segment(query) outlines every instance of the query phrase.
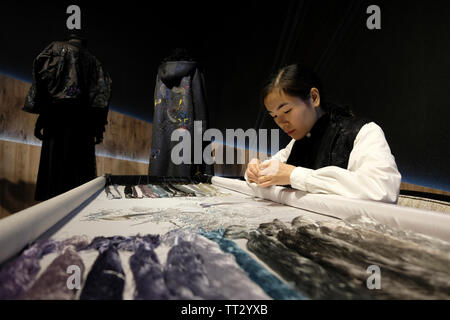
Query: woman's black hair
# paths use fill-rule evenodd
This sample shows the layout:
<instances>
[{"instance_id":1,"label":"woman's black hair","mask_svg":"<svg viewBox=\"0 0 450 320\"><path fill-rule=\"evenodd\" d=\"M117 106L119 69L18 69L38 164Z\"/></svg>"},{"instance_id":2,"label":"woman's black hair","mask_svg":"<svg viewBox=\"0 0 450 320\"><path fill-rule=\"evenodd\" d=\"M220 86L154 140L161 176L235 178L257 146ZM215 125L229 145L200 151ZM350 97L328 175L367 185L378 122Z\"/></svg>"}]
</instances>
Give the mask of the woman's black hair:
<instances>
[{"instance_id":1,"label":"woman's black hair","mask_svg":"<svg viewBox=\"0 0 450 320\"><path fill-rule=\"evenodd\" d=\"M261 93L262 102L274 90L280 90L288 95L301 98L302 100L307 101L310 97L311 88L317 88L321 98L321 109L327 113L338 113L344 115L350 115L352 114L348 107L326 102L326 97L323 89L322 82L315 72L311 69L305 66L298 64L293 64L282 68L279 72L271 76L264 86Z\"/></svg>"},{"instance_id":2,"label":"woman's black hair","mask_svg":"<svg viewBox=\"0 0 450 320\"><path fill-rule=\"evenodd\" d=\"M276 74L271 76L265 85L262 91L262 98L265 99L269 93L276 89L279 89L288 95L292 96L299 97L303 100L309 99L310 92L313 87L317 88L323 97L322 87L322 83L315 73L310 69L304 66L297 64L293 64L283 68Z\"/></svg>"}]
</instances>

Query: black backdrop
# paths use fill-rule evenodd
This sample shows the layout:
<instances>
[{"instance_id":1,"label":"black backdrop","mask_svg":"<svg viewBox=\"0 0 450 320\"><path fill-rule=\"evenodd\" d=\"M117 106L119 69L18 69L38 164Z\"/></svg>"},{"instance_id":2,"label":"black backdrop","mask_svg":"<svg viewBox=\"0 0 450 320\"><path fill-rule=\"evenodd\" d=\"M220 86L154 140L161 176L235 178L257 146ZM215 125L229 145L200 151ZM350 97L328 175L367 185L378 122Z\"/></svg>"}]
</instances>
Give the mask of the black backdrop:
<instances>
[{"instance_id":1,"label":"black backdrop","mask_svg":"<svg viewBox=\"0 0 450 320\"><path fill-rule=\"evenodd\" d=\"M246 0L236 1L146 1L94 2L67 1L51 2L37 1L31 2L6 0L0 3L0 72L30 82L32 60L48 43L64 37L68 4L79 4L82 11L82 28L88 32L90 48L113 77L113 92L112 109L146 121L152 122L154 83L159 62L176 47L188 47L203 64L207 82L210 111L210 126L223 130L227 128L271 128L275 124L263 114L259 101L259 90L264 79L284 64L302 62L315 68L323 80L328 99L347 104L358 114L370 117L383 128L405 182L420 184L450 191L449 105L450 99L450 2L442 0L424 1L307 1L295 0L262 2ZM377 4L381 9L381 30L368 30L366 26L367 6ZM281 146L289 141L286 136L281 136Z\"/></svg>"}]
</instances>

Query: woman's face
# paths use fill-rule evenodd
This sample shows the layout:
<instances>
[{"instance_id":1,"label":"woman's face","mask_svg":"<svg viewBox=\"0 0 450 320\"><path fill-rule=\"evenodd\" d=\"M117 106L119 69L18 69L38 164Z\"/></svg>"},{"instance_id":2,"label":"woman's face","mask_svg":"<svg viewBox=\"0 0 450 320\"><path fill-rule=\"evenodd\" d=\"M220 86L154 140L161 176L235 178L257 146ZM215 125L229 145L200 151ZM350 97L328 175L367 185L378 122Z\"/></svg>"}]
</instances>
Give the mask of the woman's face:
<instances>
[{"instance_id":1,"label":"woman's face","mask_svg":"<svg viewBox=\"0 0 450 320\"><path fill-rule=\"evenodd\" d=\"M267 95L264 101L265 106L270 115L271 115L278 126L292 138L296 140L302 139L313 127L317 119L317 114L315 110L316 105L316 101L311 102L310 99L304 102L301 98L287 95L281 90L275 89Z\"/></svg>"}]
</instances>

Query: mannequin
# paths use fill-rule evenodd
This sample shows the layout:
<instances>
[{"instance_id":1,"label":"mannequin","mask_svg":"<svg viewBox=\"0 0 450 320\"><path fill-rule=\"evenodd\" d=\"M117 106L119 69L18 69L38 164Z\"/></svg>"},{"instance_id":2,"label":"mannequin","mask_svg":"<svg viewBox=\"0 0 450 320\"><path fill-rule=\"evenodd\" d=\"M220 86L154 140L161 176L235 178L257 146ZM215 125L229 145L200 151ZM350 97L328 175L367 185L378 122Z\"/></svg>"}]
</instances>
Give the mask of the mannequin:
<instances>
[{"instance_id":1,"label":"mannequin","mask_svg":"<svg viewBox=\"0 0 450 320\"><path fill-rule=\"evenodd\" d=\"M87 50L87 40L81 33L70 33L66 41L54 41L42 51L36 58L33 65L33 83L27 95L23 111L39 114L34 131L36 137L42 141L41 155L35 195L35 199L39 201L46 200L65 192L89 181L96 178L95 145L102 142L106 124L111 92L111 80L99 61Z\"/></svg>"},{"instance_id":2,"label":"mannequin","mask_svg":"<svg viewBox=\"0 0 450 320\"><path fill-rule=\"evenodd\" d=\"M207 146L206 141L198 150L194 150L194 121L202 121L201 132L195 132L203 137L203 133L208 127L208 120L205 82L200 66L185 49L177 48L171 55L164 59L159 67L156 82L155 93L152 144L149 166L149 176L166 176L189 177L198 174L213 174L213 166L195 162L195 153L203 159L203 150ZM172 160L171 153L178 141L171 141L172 133L179 129L187 131L191 137L190 146L190 163L175 164Z\"/></svg>"}]
</instances>

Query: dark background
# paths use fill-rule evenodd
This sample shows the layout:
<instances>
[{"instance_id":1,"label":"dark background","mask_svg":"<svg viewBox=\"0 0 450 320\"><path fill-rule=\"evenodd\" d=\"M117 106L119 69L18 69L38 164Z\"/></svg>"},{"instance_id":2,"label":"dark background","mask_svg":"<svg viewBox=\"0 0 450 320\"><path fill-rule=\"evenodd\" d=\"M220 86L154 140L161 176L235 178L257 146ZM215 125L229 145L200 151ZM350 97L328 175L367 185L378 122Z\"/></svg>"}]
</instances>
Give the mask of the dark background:
<instances>
[{"instance_id":1,"label":"dark background","mask_svg":"<svg viewBox=\"0 0 450 320\"><path fill-rule=\"evenodd\" d=\"M275 124L263 114L259 99L260 88L266 77L288 63L301 62L315 68L324 82L324 95L329 100L349 105L356 114L371 118L383 128L403 177L403 181L450 191L450 136L449 132L450 98L450 1L300 1L209 1L140 1L93 2L72 1L48 2L1 1L0 6L0 72L30 82L33 58L51 41L63 39L66 33L66 9L71 3L80 5L82 12L82 28L89 34L89 48L96 55L113 78L113 96L111 109L150 122L153 115L153 94L158 64L177 47L185 47L191 50L204 67L207 84L210 115L210 127L221 129L273 128ZM375 4L381 7L381 30L367 30L367 6ZM281 148L290 140L283 134L280 144Z\"/></svg>"}]
</instances>

